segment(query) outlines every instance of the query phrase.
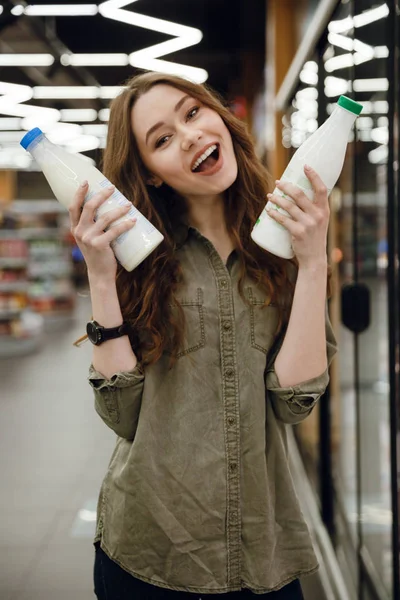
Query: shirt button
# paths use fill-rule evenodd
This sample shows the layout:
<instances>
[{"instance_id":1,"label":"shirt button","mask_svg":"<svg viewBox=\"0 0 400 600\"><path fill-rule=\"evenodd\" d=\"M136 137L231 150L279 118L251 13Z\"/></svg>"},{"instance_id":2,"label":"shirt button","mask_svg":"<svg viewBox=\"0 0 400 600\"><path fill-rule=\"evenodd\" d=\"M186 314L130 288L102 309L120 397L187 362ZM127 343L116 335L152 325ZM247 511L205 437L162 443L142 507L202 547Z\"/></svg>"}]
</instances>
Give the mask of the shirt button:
<instances>
[{"instance_id":1,"label":"shirt button","mask_svg":"<svg viewBox=\"0 0 400 600\"><path fill-rule=\"evenodd\" d=\"M226 289L228 284L227 280L226 279L222 279L220 282L220 286L222 289Z\"/></svg>"},{"instance_id":2,"label":"shirt button","mask_svg":"<svg viewBox=\"0 0 400 600\"><path fill-rule=\"evenodd\" d=\"M233 377L235 372L234 373L234 369L230 368L227 368L225 372L225 374L227 378L231 378Z\"/></svg>"},{"instance_id":3,"label":"shirt button","mask_svg":"<svg viewBox=\"0 0 400 600\"><path fill-rule=\"evenodd\" d=\"M230 469L233 473L234 472L237 470L237 463L233 463L235 462L231 463L230 464Z\"/></svg>"},{"instance_id":4,"label":"shirt button","mask_svg":"<svg viewBox=\"0 0 400 600\"><path fill-rule=\"evenodd\" d=\"M228 417L228 423L230 426L234 425L236 420L235 419L234 417Z\"/></svg>"},{"instance_id":5,"label":"shirt button","mask_svg":"<svg viewBox=\"0 0 400 600\"><path fill-rule=\"evenodd\" d=\"M230 322L226 321L225 323L224 321L223 327L225 331L227 331L231 330L232 326L232 324Z\"/></svg>"}]
</instances>

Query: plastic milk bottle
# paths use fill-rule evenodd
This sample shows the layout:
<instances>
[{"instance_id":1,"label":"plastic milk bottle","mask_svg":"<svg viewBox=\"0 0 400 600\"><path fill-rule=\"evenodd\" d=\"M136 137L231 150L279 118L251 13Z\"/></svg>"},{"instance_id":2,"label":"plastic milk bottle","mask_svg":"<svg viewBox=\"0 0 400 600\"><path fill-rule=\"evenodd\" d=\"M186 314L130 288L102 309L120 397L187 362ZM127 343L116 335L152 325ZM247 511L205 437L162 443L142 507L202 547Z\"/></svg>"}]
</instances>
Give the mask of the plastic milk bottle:
<instances>
[{"instance_id":1,"label":"plastic milk bottle","mask_svg":"<svg viewBox=\"0 0 400 600\"><path fill-rule=\"evenodd\" d=\"M61 204L68 208L72 202L75 192L83 181L87 179L89 186L85 201L89 200L93 195L111 184L100 171L87 162L83 157L70 153L50 142L39 128L34 128L25 135L20 143L33 157L40 167L56 197ZM162 241L164 237L116 188L114 192L97 210L97 218L106 212L123 205L131 204L131 211L113 223L111 227L123 220L135 217L137 221L133 228L123 233L111 243L116 258L127 271L131 271L141 263Z\"/></svg>"},{"instance_id":2,"label":"plastic milk bottle","mask_svg":"<svg viewBox=\"0 0 400 600\"><path fill-rule=\"evenodd\" d=\"M330 193L340 175L344 161L350 132L356 118L362 110L362 105L344 96L341 96L334 110L327 120L297 149L282 176L280 181L288 181L300 187L312 201L314 194L310 182L304 173L303 167L307 164L315 170L322 180ZM274 206L285 215L289 214L269 201L261 214L254 227L251 234L252 239L261 247L278 256L288 259L292 258L294 254L291 243L291 236L285 227L271 218L266 210L266 206ZM282 191L276 188L273 193L279 195L284 195Z\"/></svg>"}]
</instances>

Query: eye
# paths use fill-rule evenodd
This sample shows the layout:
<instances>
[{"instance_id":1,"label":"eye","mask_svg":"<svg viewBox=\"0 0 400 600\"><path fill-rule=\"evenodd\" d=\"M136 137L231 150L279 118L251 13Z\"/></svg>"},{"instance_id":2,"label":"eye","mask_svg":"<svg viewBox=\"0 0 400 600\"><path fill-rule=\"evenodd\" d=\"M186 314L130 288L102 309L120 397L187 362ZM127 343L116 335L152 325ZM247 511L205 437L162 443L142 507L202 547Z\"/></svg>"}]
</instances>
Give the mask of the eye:
<instances>
[{"instance_id":1,"label":"eye","mask_svg":"<svg viewBox=\"0 0 400 600\"><path fill-rule=\"evenodd\" d=\"M167 135L160 138L156 141L156 148L158 148L165 144L168 140L171 137Z\"/></svg>"},{"instance_id":2,"label":"eye","mask_svg":"<svg viewBox=\"0 0 400 600\"><path fill-rule=\"evenodd\" d=\"M186 117L187 120L191 120L192 119L196 116L200 109L200 107L198 106L194 106L196 107L191 108L187 114Z\"/></svg>"}]
</instances>

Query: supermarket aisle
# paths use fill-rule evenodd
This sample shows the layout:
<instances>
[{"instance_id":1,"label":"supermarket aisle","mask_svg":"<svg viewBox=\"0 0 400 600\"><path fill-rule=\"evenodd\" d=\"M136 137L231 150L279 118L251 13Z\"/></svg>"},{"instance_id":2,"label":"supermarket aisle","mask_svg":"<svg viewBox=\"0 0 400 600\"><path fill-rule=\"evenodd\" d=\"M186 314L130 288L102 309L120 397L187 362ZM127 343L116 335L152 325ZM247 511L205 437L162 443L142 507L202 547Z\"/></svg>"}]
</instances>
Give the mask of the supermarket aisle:
<instances>
[{"instance_id":1,"label":"supermarket aisle","mask_svg":"<svg viewBox=\"0 0 400 600\"><path fill-rule=\"evenodd\" d=\"M105 427L93 409L93 399L86 378L92 348L88 343L77 349L71 343L81 334L90 312L89 298L80 298L74 323L66 330L47 334L42 350L33 355L0 361L1 393L0 414L0 599L5 600L86 600L95 598L92 589L92 573L93 551L91 540L94 528L93 519L97 494L116 436Z\"/></svg>"}]
</instances>

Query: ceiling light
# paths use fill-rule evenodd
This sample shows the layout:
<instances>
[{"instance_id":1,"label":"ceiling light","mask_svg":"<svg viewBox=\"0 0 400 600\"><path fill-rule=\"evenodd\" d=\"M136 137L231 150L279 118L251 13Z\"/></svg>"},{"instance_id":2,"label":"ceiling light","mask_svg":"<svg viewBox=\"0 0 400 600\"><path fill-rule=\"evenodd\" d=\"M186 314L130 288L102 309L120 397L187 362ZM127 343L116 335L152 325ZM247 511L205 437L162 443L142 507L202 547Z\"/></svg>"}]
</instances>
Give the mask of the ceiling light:
<instances>
[{"instance_id":1,"label":"ceiling light","mask_svg":"<svg viewBox=\"0 0 400 600\"><path fill-rule=\"evenodd\" d=\"M208 72L202 69L156 59L150 59L146 60L130 60L130 65L146 70L155 71L163 73L175 75L192 80L193 82L204 83L208 78Z\"/></svg>"},{"instance_id":2,"label":"ceiling light","mask_svg":"<svg viewBox=\"0 0 400 600\"><path fill-rule=\"evenodd\" d=\"M136 26L155 31L176 37L191 37L197 30L193 28L176 23L125 10L122 8L139 0L107 0L98 6L99 13L104 17L119 21L131 25Z\"/></svg>"},{"instance_id":3,"label":"ceiling light","mask_svg":"<svg viewBox=\"0 0 400 600\"><path fill-rule=\"evenodd\" d=\"M349 16L345 18L337 21L333 21L328 24L328 31L334 33L342 33L351 30L353 27L353 20L351 16Z\"/></svg>"},{"instance_id":4,"label":"ceiling light","mask_svg":"<svg viewBox=\"0 0 400 600\"><path fill-rule=\"evenodd\" d=\"M33 97L36 99L91 99L98 98L99 94L99 88L95 86L37 86L33 88Z\"/></svg>"},{"instance_id":5,"label":"ceiling light","mask_svg":"<svg viewBox=\"0 0 400 600\"><path fill-rule=\"evenodd\" d=\"M65 144L71 140L74 140L82 134L82 127L76 124L59 123L45 128L46 135L50 141L56 144Z\"/></svg>"},{"instance_id":6,"label":"ceiling light","mask_svg":"<svg viewBox=\"0 0 400 600\"><path fill-rule=\"evenodd\" d=\"M325 77L325 92L326 96L330 97L339 96L346 93L350 91L351 84L352 83L344 79L331 76Z\"/></svg>"},{"instance_id":7,"label":"ceiling light","mask_svg":"<svg viewBox=\"0 0 400 600\"><path fill-rule=\"evenodd\" d=\"M61 116L61 121L81 122L92 121L96 121L98 114L95 109L63 109L59 111Z\"/></svg>"},{"instance_id":8,"label":"ceiling light","mask_svg":"<svg viewBox=\"0 0 400 600\"><path fill-rule=\"evenodd\" d=\"M302 98L310 100L317 100L318 96L318 92L316 88L314 87L307 87L309 88L304 88L296 93L296 99L302 99Z\"/></svg>"},{"instance_id":9,"label":"ceiling light","mask_svg":"<svg viewBox=\"0 0 400 600\"><path fill-rule=\"evenodd\" d=\"M307 85L317 85L318 81L318 74L312 71L303 69L301 72L299 77L301 82L306 84Z\"/></svg>"},{"instance_id":10,"label":"ceiling light","mask_svg":"<svg viewBox=\"0 0 400 600\"><path fill-rule=\"evenodd\" d=\"M386 78L375 78L373 79L360 79L354 80L353 84L353 88L355 92L370 92L387 91L389 87L389 80Z\"/></svg>"},{"instance_id":11,"label":"ceiling light","mask_svg":"<svg viewBox=\"0 0 400 600\"><path fill-rule=\"evenodd\" d=\"M100 140L96 136L86 135L80 135L80 136L70 140L66 143L63 143L68 151L74 153L87 152L96 149L100 147Z\"/></svg>"},{"instance_id":12,"label":"ceiling light","mask_svg":"<svg viewBox=\"0 0 400 600\"><path fill-rule=\"evenodd\" d=\"M23 14L24 14L24 6L20 5L17 5L11 9L11 14L13 14L15 16L19 16Z\"/></svg>"},{"instance_id":13,"label":"ceiling light","mask_svg":"<svg viewBox=\"0 0 400 600\"><path fill-rule=\"evenodd\" d=\"M98 113L98 118L102 121L109 121L109 119L110 109L101 109Z\"/></svg>"},{"instance_id":14,"label":"ceiling light","mask_svg":"<svg viewBox=\"0 0 400 600\"><path fill-rule=\"evenodd\" d=\"M350 51L354 50L353 49L353 40L337 33L332 32L328 34L328 42L332 45Z\"/></svg>"},{"instance_id":15,"label":"ceiling light","mask_svg":"<svg viewBox=\"0 0 400 600\"><path fill-rule=\"evenodd\" d=\"M17 118L0 118L0 130L20 130L21 128L21 119Z\"/></svg>"},{"instance_id":16,"label":"ceiling light","mask_svg":"<svg viewBox=\"0 0 400 600\"><path fill-rule=\"evenodd\" d=\"M11 102L14 103L24 102L31 99L33 95L32 88L29 86L4 82L0 81L0 93L3 97L0 97L0 107Z\"/></svg>"},{"instance_id":17,"label":"ceiling light","mask_svg":"<svg viewBox=\"0 0 400 600\"><path fill-rule=\"evenodd\" d=\"M304 65L303 70L310 71L314 73L318 73L318 63L314 61L307 61Z\"/></svg>"},{"instance_id":18,"label":"ceiling light","mask_svg":"<svg viewBox=\"0 0 400 600\"><path fill-rule=\"evenodd\" d=\"M369 162L373 164L386 163L388 158L388 148L386 145L382 145L377 148L369 152L368 155Z\"/></svg>"},{"instance_id":19,"label":"ceiling light","mask_svg":"<svg viewBox=\"0 0 400 600\"><path fill-rule=\"evenodd\" d=\"M13 146L0 149L0 168L7 169L27 169L30 165L32 161L31 157L19 144L14 147Z\"/></svg>"},{"instance_id":20,"label":"ceiling light","mask_svg":"<svg viewBox=\"0 0 400 600\"><path fill-rule=\"evenodd\" d=\"M371 117L361 116L356 120L356 125L357 129L364 130L366 129L371 130L373 127L373 120Z\"/></svg>"},{"instance_id":21,"label":"ceiling light","mask_svg":"<svg viewBox=\"0 0 400 600\"><path fill-rule=\"evenodd\" d=\"M386 46L378 46L374 48L374 57L377 58L387 58L389 55L389 48Z\"/></svg>"},{"instance_id":22,"label":"ceiling light","mask_svg":"<svg viewBox=\"0 0 400 600\"><path fill-rule=\"evenodd\" d=\"M21 139L22 135L22 131L0 131L0 143L18 143Z\"/></svg>"},{"instance_id":23,"label":"ceiling light","mask_svg":"<svg viewBox=\"0 0 400 600\"><path fill-rule=\"evenodd\" d=\"M55 61L54 57L50 54L0 54L0 66L16 66L20 67L29 66L41 67L46 66L51 66Z\"/></svg>"},{"instance_id":24,"label":"ceiling light","mask_svg":"<svg viewBox=\"0 0 400 600\"><path fill-rule=\"evenodd\" d=\"M127 87L123 86L103 86L99 88L98 87L99 93L99 98L106 99L113 99L123 91Z\"/></svg>"},{"instance_id":25,"label":"ceiling light","mask_svg":"<svg viewBox=\"0 0 400 600\"><path fill-rule=\"evenodd\" d=\"M139 68L175 74L189 78L200 83L204 82L208 77L208 73L202 69L159 60L161 56L198 44L203 36L202 32L195 28L133 12L122 9L138 0L107 0L99 5L98 10L103 17L119 21L134 26L140 27L172 36L177 39L167 41L131 54L129 58L130 64Z\"/></svg>"},{"instance_id":26,"label":"ceiling light","mask_svg":"<svg viewBox=\"0 0 400 600\"><path fill-rule=\"evenodd\" d=\"M64 66L83 66L87 67L94 66L127 66L129 63L129 58L127 54L118 53L86 54L75 54L71 53L69 54L63 54L60 59L61 64Z\"/></svg>"},{"instance_id":27,"label":"ceiling light","mask_svg":"<svg viewBox=\"0 0 400 600\"><path fill-rule=\"evenodd\" d=\"M344 19L329 23L328 28L329 32L336 33L344 33L354 28L352 27L359 28L386 17L389 15L389 8L386 3L372 9L367 10L360 14L353 17L349 16Z\"/></svg>"},{"instance_id":28,"label":"ceiling light","mask_svg":"<svg viewBox=\"0 0 400 600\"><path fill-rule=\"evenodd\" d=\"M354 16L353 21L356 28L364 26L386 17L389 15L389 8L386 3L370 10L367 10L360 14Z\"/></svg>"},{"instance_id":29,"label":"ceiling light","mask_svg":"<svg viewBox=\"0 0 400 600\"><path fill-rule=\"evenodd\" d=\"M0 16L3 12L3 6L0 5Z\"/></svg>"},{"instance_id":30,"label":"ceiling light","mask_svg":"<svg viewBox=\"0 0 400 600\"><path fill-rule=\"evenodd\" d=\"M54 5L43 5L37 4L21 8L23 8L23 13L28 16L92 16L98 14L98 8L96 4L92 4L80 5L76 4Z\"/></svg>"},{"instance_id":31,"label":"ceiling light","mask_svg":"<svg viewBox=\"0 0 400 600\"><path fill-rule=\"evenodd\" d=\"M328 72L332 72L336 70L348 68L354 65L353 54L349 53L344 54L328 59L325 63L325 70Z\"/></svg>"},{"instance_id":32,"label":"ceiling light","mask_svg":"<svg viewBox=\"0 0 400 600\"><path fill-rule=\"evenodd\" d=\"M388 144L389 136L388 128L386 127L377 127L371 130L371 137L374 142L381 144Z\"/></svg>"},{"instance_id":33,"label":"ceiling light","mask_svg":"<svg viewBox=\"0 0 400 600\"><path fill-rule=\"evenodd\" d=\"M103 137L107 136L108 126L105 124L92 124L90 125L83 125L82 128L82 133L85 135L93 135L99 137Z\"/></svg>"}]
</instances>

